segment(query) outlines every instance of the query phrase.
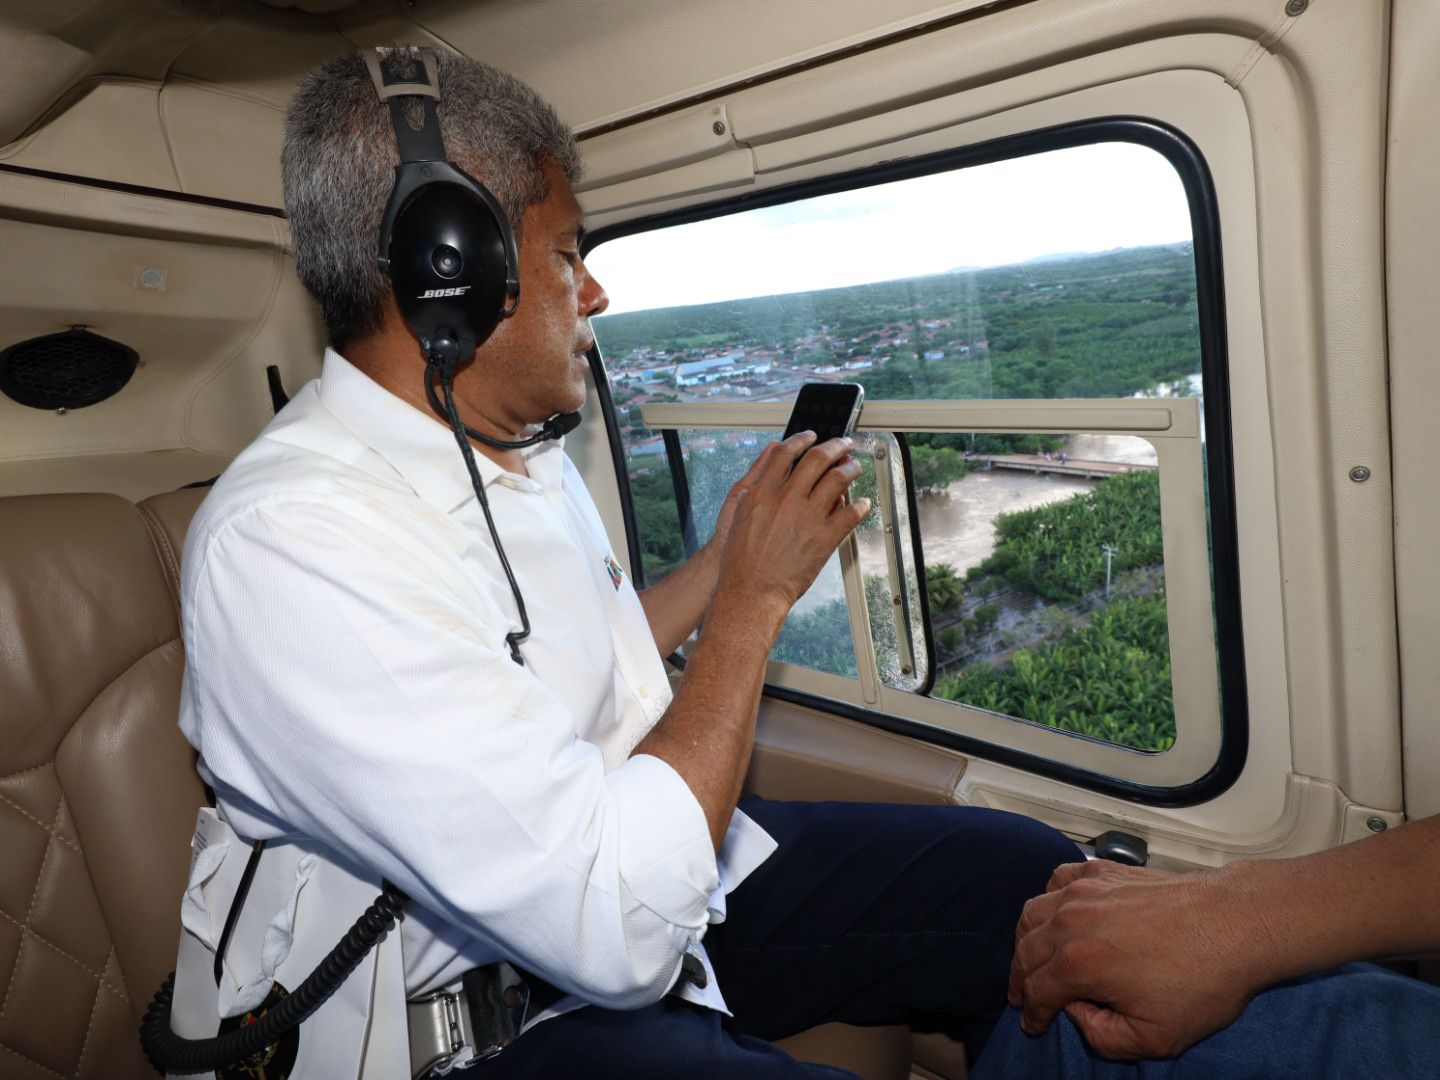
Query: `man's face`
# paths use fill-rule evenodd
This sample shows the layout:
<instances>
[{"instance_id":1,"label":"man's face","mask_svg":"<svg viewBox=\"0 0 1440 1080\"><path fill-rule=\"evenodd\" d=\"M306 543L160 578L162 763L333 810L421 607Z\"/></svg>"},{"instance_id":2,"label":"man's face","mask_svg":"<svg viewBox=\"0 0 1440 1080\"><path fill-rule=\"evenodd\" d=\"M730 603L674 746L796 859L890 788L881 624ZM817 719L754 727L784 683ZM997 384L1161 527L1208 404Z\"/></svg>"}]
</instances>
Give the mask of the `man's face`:
<instances>
[{"instance_id":1,"label":"man's face","mask_svg":"<svg viewBox=\"0 0 1440 1080\"><path fill-rule=\"evenodd\" d=\"M548 197L525 211L519 244L520 300L515 315L503 320L478 352L474 368L484 383L473 388L481 411L514 430L558 413L577 411L585 401L586 353L594 342L588 318L605 310L609 298L587 269L579 253L583 215L567 177L553 162L546 162ZM463 373L456 387L463 390Z\"/></svg>"}]
</instances>

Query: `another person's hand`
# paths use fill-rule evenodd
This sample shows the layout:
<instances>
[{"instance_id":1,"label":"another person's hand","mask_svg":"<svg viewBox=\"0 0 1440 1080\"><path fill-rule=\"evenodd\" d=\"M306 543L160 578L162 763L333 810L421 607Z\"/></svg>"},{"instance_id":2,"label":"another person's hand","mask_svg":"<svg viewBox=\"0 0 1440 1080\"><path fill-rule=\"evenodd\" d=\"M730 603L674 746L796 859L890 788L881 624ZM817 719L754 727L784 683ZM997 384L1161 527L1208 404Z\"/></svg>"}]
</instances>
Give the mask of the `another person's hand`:
<instances>
[{"instance_id":1,"label":"another person's hand","mask_svg":"<svg viewBox=\"0 0 1440 1080\"><path fill-rule=\"evenodd\" d=\"M833 439L815 446L815 434L804 432L767 447L744 477L732 489L717 519L716 538L723 537L721 581L724 586L784 604L786 610L805 592L832 552L869 512L869 499L846 503L840 500L862 468L850 454L851 444L847 439Z\"/></svg>"},{"instance_id":2,"label":"another person's hand","mask_svg":"<svg viewBox=\"0 0 1440 1080\"><path fill-rule=\"evenodd\" d=\"M1022 1009L1021 1028L1038 1036L1063 1008L1096 1052L1111 1058L1170 1057L1235 1020L1252 996L1267 984L1265 919L1237 875L1227 870L1177 874L1098 861L1059 866L1043 894L1028 902L1018 925L1009 990L1010 1003Z\"/></svg>"}]
</instances>

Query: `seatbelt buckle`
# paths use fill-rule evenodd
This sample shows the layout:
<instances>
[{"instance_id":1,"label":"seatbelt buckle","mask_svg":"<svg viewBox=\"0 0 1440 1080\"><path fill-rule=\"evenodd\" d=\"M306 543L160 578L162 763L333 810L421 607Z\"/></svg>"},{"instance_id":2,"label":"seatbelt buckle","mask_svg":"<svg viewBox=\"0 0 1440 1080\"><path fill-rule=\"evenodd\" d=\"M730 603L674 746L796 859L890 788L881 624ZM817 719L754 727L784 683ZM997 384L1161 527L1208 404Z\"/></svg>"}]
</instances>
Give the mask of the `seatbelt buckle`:
<instances>
[{"instance_id":1,"label":"seatbelt buckle","mask_svg":"<svg viewBox=\"0 0 1440 1080\"><path fill-rule=\"evenodd\" d=\"M469 970L463 974L459 991L441 990L407 1002L407 1012L412 1076L418 1080L498 1055L517 1038L527 1019L531 995L524 978L509 964L502 961Z\"/></svg>"},{"instance_id":2,"label":"seatbelt buckle","mask_svg":"<svg viewBox=\"0 0 1440 1080\"><path fill-rule=\"evenodd\" d=\"M468 1008L478 1058L488 1058L500 1053L518 1037L528 1016L531 1002L531 990L524 977L509 963L501 961L466 971L462 977L462 985Z\"/></svg>"}]
</instances>

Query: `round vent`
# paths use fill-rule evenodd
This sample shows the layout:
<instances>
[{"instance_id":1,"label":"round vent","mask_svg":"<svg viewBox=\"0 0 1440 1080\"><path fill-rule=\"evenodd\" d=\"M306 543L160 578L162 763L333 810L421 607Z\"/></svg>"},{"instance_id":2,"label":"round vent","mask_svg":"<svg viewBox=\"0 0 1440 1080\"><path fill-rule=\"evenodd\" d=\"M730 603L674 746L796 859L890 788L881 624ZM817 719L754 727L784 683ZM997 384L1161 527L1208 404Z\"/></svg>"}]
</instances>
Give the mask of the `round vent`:
<instances>
[{"instance_id":1,"label":"round vent","mask_svg":"<svg viewBox=\"0 0 1440 1080\"><path fill-rule=\"evenodd\" d=\"M111 397L127 383L136 369L139 355L132 348L77 327L65 332L28 339L0 351L0 391L20 404L44 410L69 410L91 405Z\"/></svg>"}]
</instances>

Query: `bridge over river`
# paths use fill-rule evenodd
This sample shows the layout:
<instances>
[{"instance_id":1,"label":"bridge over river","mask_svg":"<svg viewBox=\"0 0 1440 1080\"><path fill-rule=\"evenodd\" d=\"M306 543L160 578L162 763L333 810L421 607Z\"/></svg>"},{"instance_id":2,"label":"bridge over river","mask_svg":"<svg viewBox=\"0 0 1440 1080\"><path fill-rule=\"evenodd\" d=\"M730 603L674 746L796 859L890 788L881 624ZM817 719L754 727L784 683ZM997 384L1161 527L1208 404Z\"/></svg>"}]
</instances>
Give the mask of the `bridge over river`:
<instances>
[{"instance_id":1,"label":"bridge over river","mask_svg":"<svg viewBox=\"0 0 1440 1080\"><path fill-rule=\"evenodd\" d=\"M1009 455L987 454L971 454L965 459L972 463L984 463L988 468L1094 479L1103 479L1136 471L1151 471L1158 467L1153 464L1131 463L1112 461L1081 459L1056 454L1051 456L1022 454Z\"/></svg>"}]
</instances>

